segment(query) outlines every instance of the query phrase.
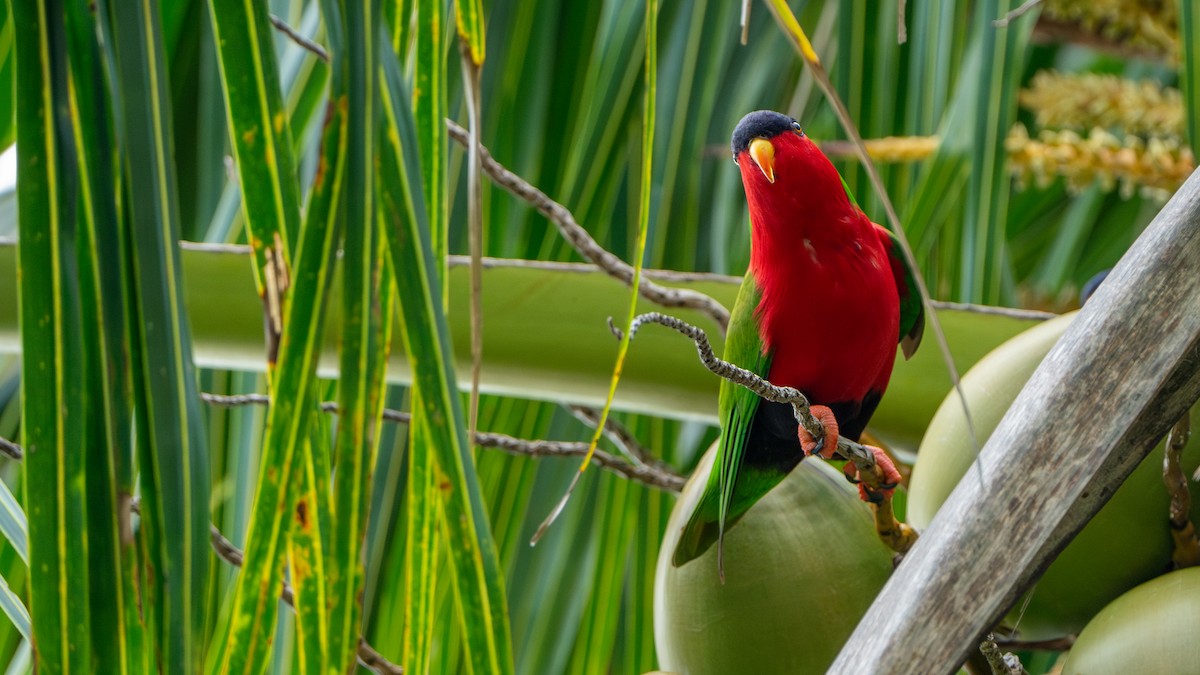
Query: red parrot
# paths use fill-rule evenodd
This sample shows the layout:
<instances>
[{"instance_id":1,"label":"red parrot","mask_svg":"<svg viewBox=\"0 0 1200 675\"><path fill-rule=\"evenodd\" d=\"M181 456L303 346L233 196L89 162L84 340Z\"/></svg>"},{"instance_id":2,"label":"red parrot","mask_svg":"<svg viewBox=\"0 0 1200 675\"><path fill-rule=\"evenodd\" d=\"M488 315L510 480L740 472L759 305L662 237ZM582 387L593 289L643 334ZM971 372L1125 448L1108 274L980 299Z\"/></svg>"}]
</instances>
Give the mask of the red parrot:
<instances>
[{"instance_id":1,"label":"red parrot","mask_svg":"<svg viewBox=\"0 0 1200 675\"><path fill-rule=\"evenodd\" d=\"M797 388L809 399L812 413L826 426L825 439L814 439L795 421L790 405L766 401L739 385L722 381L719 407L722 435L713 472L672 557L677 567L699 556L806 456L815 453L832 458L839 434L857 441L885 391L892 371L898 341L907 359L916 349L923 333L924 315L913 274L890 231L871 222L857 205L837 170L791 117L770 110L747 114L734 129L731 146L749 204L751 228L751 261L731 314L724 358L779 385ZM882 450L871 448L891 479L900 477ZM878 499L862 489L864 499Z\"/></svg>"}]
</instances>

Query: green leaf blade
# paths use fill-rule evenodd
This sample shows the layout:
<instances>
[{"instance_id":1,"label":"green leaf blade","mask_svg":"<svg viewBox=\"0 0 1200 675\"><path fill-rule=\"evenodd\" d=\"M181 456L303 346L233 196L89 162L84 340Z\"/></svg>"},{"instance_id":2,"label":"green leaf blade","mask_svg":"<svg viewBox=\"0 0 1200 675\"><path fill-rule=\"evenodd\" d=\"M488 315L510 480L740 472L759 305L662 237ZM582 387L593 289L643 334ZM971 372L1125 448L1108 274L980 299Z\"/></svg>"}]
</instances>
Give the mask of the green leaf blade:
<instances>
[{"instance_id":1,"label":"green leaf blade","mask_svg":"<svg viewBox=\"0 0 1200 675\"><path fill-rule=\"evenodd\" d=\"M71 107L81 191L77 216L82 320L92 338L83 341L86 395L87 457L88 527L93 646L97 662L113 665L121 674L145 670L145 626L138 611L139 556L133 534L131 507L134 493L134 462L130 439L132 431L131 389L127 323L127 277L130 267L117 207L119 184L112 169L120 163L111 130L112 119L105 61L111 58L98 41L99 29L87 0L69 0L67 19L74 103Z\"/></svg>"},{"instance_id":2,"label":"green leaf blade","mask_svg":"<svg viewBox=\"0 0 1200 675\"><path fill-rule=\"evenodd\" d=\"M66 419L84 414L84 397L81 382L78 305L73 240L73 155L60 141L72 133L68 110L65 20L61 3L14 3L12 8L16 57L23 65L16 76L19 197L25 207L20 209L17 269L20 279L19 304L22 351L22 433L26 454L23 485L26 510L30 517L29 542L31 615L37 620L34 630L37 669L46 673L86 672L92 666L87 597L88 583L83 454L76 450L82 445L82 425L66 424Z\"/></svg>"},{"instance_id":3,"label":"green leaf blade","mask_svg":"<svg viewBox=\"0 0 1200 675\"><path fill-rule=\"evenodd\" d=\"M469 57L476 67L482 67L485 57L485 41L486 33L484 26L482 0L455 0L456 22L457 29L460 39L466 44Z\"/></svg>"},{"instance_id":4,"label":"green leaf blade","mask_svg":"<svg viewBox=\"0 0 1200 675\"><path fill-rule=\"evenodd\" d=\"M268 255L282 256L286 261L296 240L300 219L300 200L290 127L284 106L266 3L235 0L210 0L209 4L220 66L231 140L238 169L237 173L242 194L253 196L243 200L243 210L259 273L266 268Z\"/></svg>"},{"instance_id":5,"label":"green leaf blade","mask_svg":"<svg viewBox=\"0 0 1200 675\"><path fill-rule=\"evenodd\" d=\"M333 274L335 249L341 233L341 222L337 214L343 188L347 127L344 77L335 62L332 74L331 103L323 134L321 156L290 277L292 284L285 298L277 364L271 385L272 401L268 414L258 481L247 532L244 562L218 631L226 637L218 641L208 661L208 673L261 672L269 660L278 609L272 593L281 578L290 523L297 502L302 469L309 460L303 456L316 401L316 365L322 342L328 292ZM336 55L340 26L329 21L327 10L327 27Z\"/></svg>"},{"instance_id":6,"label":"green leaf blade","mask_svg":"<svg viewBox=\"0 0 1200 675\"><path fill-rule=\"evenodd\" d=\"M348 87L346 193L340 205L344 228L343 253L341 376L338 389L339 419L335 443L335 462L328 576L330 608L330 657L336 670L343 672L353 666L361 624L364 571L363 546L370 499L371 471L377 442L382 396L383 353L380 296L382 260L375 206L375 151L378 126L378 39L383 34L379 25L379 3L350 0L339 3L347 36L343 47Z\"/></svg>"},{"instance_id":7,"label":"green leaf blade","mask_svg":"<svg viewBox=\"0 0 1200 675\"><path fill-rule=\"evenodd\" d=\"M390 52L384 55L384 88L385 142L381 152L381 182L393 188L382 193L385 228L401 306L403 339L420 395L414 404L426 418L439 466L452 487L444 497L443 515L455 576L467 653L475 672L512 673L514 668L502 570L481 496L470 445L466 441L464 418L455 384L449 336L430 234L424 213L418 212L413 195L419 173L414 127L408 111L397 64Z\"/></svg>"},{"instance_id":8,"label":"green leaf blade","mask_svg":"<svg viewBox=\"0 0 1200 675\"><path fill-rule=\"evenodd\" d=\"M1179 20L1179 43L1181 48L1180 63L1181 68L1180 77L1184 98L1186 133L1187 140L1194 152L1200 147L1200 8L1188 0L1180 0L1178 4Z\"/></svg>"},{"instance_id":9,"label":"green leaf blade","mask_svg":"<svg viewBox=\"0 0 1200 675\"><path fill-rule=\"evenodd\" d=\"M174 673L198 672L204 661L208 570L210 559L208 533L210 484L207 439L201 416L192 353L191 332L183 306L181 259L178 248L179 218L165 58L158 3L147 1L113 3L110 7L120 113L116 116L119 139L125 148L129 187L128 240L133 261L131 316L135 345L134 381L144 413L141 418L142 523L150 530L151 564L160 576L161 592L156 609L162 667Z\"/></svg>"}]
</instances>

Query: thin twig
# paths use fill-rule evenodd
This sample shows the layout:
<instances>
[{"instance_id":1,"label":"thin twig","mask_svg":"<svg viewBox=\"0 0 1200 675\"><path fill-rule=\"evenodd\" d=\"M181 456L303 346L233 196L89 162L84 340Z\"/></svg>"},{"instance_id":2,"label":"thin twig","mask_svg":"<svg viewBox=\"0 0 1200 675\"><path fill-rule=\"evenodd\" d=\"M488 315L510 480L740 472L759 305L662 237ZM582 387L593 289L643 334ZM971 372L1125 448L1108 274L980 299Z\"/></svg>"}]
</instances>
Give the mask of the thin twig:
<instances>
[{"instance_id":1,"label":"thin twig","mask_svg":"<svg viewBox=\"0 0 1200 675\"><path fill-rule=\"evenodd\" d=\"M1077 638L1073 633L1063 637L1046 640L1023 640L1001 636L995 636L993 641L1000 647L1018 651L1068 651L1074 644Z\"/></svg>"},{"instance_id":2,"label":"thin twig","mask_svg":"<svg viewBox=\"0 0 1200 675\"><path fill-rule=\"evenodd\" d=\"M466 36L460 30L459 41L464 94L470 127L469 131L467 178L468 222L470 263L470 314L471 382L468 415L468 436L473 437L477 430L481 372L483 359L482 258L483 254L482 185L480 177L480 141L479 134L481 109L481 63L476 62Z\"/></svg>"},{"instance_id":3,"label":"thin twig","mask_svg":"<svg viewBox=\"0 0 1200 675\"><path fill-rule=\"evenodd\" d=\"M479 148L482 168L495 183L532 206L553 223L581 256L595 264L608 274L628 285L632 283L634 268L604 248L578 223L569 209L555 201L495 160L486 147L481 144ZM714 320L724 333L729 321L729 311L710 296L692 290L665 287L643 278L638 287L642 297L663 307L684 307L703 312ZM467 131L448 119L446 123L450 137L464 146L470 142Z\"/></svg>"},{"instance_id":4,"label":"thin twig","mask_svg":"<svg viewBox=\"0 0 1200 675\"><path fill-rule=\"evenodd\" d=\"M748 44L749 26L752 0L743 0L741 8L740 27L741 27L740 38L740 42L743 46Z\"/></svg>"},{"instance_id":5,"label":"thin twig","mask_svg":"<svg viewBox=\"0 0 1200 675\"><path fill-rule=\"evenodd\" d=\"M589 442L535 441L520 439L502 434L483 432L477 432L476 441L480 446L504 451L512 454L536 457L554 456L561 457L585 457L589 447ZM592 456L593 464L629 479L657 488L678 493L686 482L685 478L655 464L631 464L597 447Z\"/></svg>"},{"instance_id":6,"label":"thin twig","mask_svg":"<svg viewBox=\"0 0 1200 675\"><path fill-rule=\"evenodd\" d=\"M324 62L328 63L330 59L329 55L323 47L302 35L289 25L283 19L273 14L270 17L271 22L274 27L289 38L300 47L312 53Z\"/></svg>"},{"instance_id":7,"label":"thin twig","mask_svg":"<svg viewBox=\"0 0 1200 675\"><path fill-rule=\"evenodd\" d=\"M0 452L15 460L22 460L24 456L24 452L20 446L6 439L0 438Z\"/></svg>"},{"instance_id":8,"label":"thin twig","mask_svg":"<svg viewBox=\"0 0 1200 675\"><path fill-rule=\"evenodd\" d=\"M475 444L484 448L500 450L512 454L533 457L584 457L589 444L585 442L519 439L505 434L477 431L474 438ZM595 465L628 479L653 487L674 492L681 490L687 479L645 454L648 460L640 464L632 464L610 453L597 449L592 461ZM235 407L249 405L269 405L269 397L261 394L221 395L202 392L200 397L207 403L223 407ZM385 408L382 414L384 420L404 424L411 423L411 414L406 412ZM619 427L622 441L613 441L635 452L645 452L628 431ZM337 402L327 401L320 404L321 411L337 414L338 410Z\"/></svg>"},{"instance_id":9,"label":"thin twig","mask_svg":"<svg viewBox=\"0 0 1200 675\"><path fill-rule=\"evenodd\" d=\"M1060 315L1050 312L1028 309L955 302L933 300L929 303L935 310L946 310L998 316L1021 320L1043 321L1055 318Z\"/></svg>"},{"instance_id":10,"label":"thin twig","mask_svg":"<svg viewBox=\"0 0 1200 675\"><path fill-rule=\"evenodd\" d=\"M612 418L608 418L605 422L604 435L615 445L624 451L636 464L654 464L659 461L649 453L626 427ZM598 424L600 416L599 412L593 408L571 404L567 409L578 419L593 428Z\"/></svg>"},{"instance_id":11,"label":"thin twig","mask_svg":"<svg viewBox=\"0 0 1200 675\"><path fill-rule=\"evenodd\" d=\"M907 41L906 12L906 0L899 0L897 4L897 44L904 45Z\"/></svg>"},{"instance_id":12,"label":"thin twig","mask_svg":"<svg viewBox=\"0 0 1200 675\"><path fill-rule=\"evenodd\" d=\"M718 376L745 387L766 400L792 405L798 422L805 427L814 438L824 438L823 425L810 413L807 399L799 390L789 387L779 387L751 372L716 356L704 331L675 317L656 312L638 315L630 326L630 338L634 338L641 326L650 323L658 324L672 329L692 339L695 344L699 357L704 366ZM841 437L838 450L842 450L842 442L846 443L846 458L856 453L853 447L859 445ZM859 446L864 461L874 465L874 455ZM616 337L621 337L621 330L609 319L609 329Z\"/></svg>"},{"instance_id":13,"label":"thin twig","mask_svg":"<svg viewBox=\"0 0 1200 675\"><path fill-rule=\"evenodd\" d=\"M1013 21L1028 12L1036 6L1041 4L1042 0L1028 0L1021 5L1006 14L1003 18L992 21L992 25L997 28L1002 28L1006 27Z\"/></svg>"},{"instance_id":14,"label":"thin twig","mask_svg":"<svg viewBox=\"0 0 1200 675\"><path fill-rule=\"evenodd\" d=\"M1200 542L1194 525L1189 517L1191 500L1187 479L1181 463L1181 458L1190 436L1190 414L1185 414L1171 429L1167 437L1163 465L1163 479L1170 497L1169 523L1174 545L1172 556L1172 564L1177 569L1200 565Z\"/></svg>"}]
</instances>

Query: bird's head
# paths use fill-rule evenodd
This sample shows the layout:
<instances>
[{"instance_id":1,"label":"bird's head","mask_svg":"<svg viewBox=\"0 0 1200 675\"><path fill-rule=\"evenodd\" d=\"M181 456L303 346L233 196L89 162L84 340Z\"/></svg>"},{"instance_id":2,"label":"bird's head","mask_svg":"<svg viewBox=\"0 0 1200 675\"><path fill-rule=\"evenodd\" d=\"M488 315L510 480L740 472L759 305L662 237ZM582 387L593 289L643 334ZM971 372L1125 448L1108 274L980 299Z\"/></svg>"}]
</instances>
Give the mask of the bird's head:
<instances>
[{"instance_id":1,"label":"bird's head","mask_svg":"<svg viewBox=\"0 0 1200 675\"><path fill-rule=\"evenodd\" d=\"M816 145L807 137L796 120L778 112L759 110L745 115L734 129L731 145L734 160L739 167L750 208L752 222L768 223L772 214L809 212L823 208L845 208L849 202L837 171Z\"/></svg>"},{"instance_id":2,"label":"bird's head","mask_svg":"<svg viewBox=\"0 0 1200 675\"><path fill-rule=\"evenodd\" d=\"M787 169L792 162L791 156L798 156L804 145L811 145L804 135L800 124L794 119L786 115L772 111L761 110L749 113L743 117L734 130L731 145L734 160L740 167L747 189L761 181L771 184L776 182L778 168ZM753 181L749 180L756 174L761 174Z\"/></svg>"}]
</instances>

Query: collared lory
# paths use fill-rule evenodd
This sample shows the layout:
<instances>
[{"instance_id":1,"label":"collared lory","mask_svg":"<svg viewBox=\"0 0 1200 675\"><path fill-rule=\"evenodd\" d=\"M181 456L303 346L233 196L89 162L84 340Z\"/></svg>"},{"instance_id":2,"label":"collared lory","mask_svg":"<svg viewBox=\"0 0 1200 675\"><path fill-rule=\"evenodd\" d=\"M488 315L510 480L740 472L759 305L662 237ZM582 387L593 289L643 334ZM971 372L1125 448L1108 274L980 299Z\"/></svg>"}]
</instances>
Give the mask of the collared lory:
<instances>
[{"instance_id":1,"label":"collared lory","mask_svg":"<svg viewBox=\"0 0 1200 675\"><path fill-rule=\"evenodd\" d=\"M751 261L731 315L723 358L779 385L797 388L810 400L812 414L825 425L825 438L816 440L797 424L790 405L766 401L743 387L723 380L718 410L723 430L715 466L700 502L684 530L671 560L676 567L696 558L724 536L724 531L784 478L804 457L815 452L829 459L835 451L839 434L857 441L884 393L892 372L897 341L907 358L917 349L924 327L923 308L914 278L891 232L871 222L856 204L837 170L791 117L776 112L758 111L746 115L734 130L731 146L747 197L751 227ZM871 448L890 478L899 479L894 467L881 450ZM879 497L863 491L864 500Z\"/></svg>"}]
</instances>

